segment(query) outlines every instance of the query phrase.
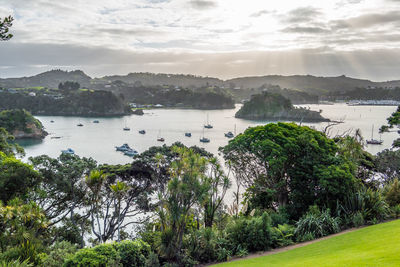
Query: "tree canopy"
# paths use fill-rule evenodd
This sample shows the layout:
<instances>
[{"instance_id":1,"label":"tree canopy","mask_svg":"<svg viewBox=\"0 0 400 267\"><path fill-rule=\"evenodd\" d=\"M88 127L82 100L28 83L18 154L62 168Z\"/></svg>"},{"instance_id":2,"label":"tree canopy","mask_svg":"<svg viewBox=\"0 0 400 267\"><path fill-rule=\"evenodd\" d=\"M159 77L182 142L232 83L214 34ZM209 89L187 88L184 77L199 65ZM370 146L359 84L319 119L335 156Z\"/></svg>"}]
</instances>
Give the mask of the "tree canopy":
<instances>
[{"instance_id":1,"label":"tree canopy","mask_svg":"<svg viewBox=\"0 0 400 267\"><path fill-rule=\"evenodd\" d=\"M271 123L266 125L249 128L242 134L231 140L227 146L221 148L225 159L231 162L236 174L241 176L242 180L247 186L247 197L253 207L265 208L288 207L292 216L297 217L311 205L316 204L328 207L334 206L337 200L342 199L344 194L355 189L357 183L349 160L338 154L339 149L334 141L326 137L324 133L317 131L305 126L299 126L293 123Z\"/></svg>"}]
</instances>

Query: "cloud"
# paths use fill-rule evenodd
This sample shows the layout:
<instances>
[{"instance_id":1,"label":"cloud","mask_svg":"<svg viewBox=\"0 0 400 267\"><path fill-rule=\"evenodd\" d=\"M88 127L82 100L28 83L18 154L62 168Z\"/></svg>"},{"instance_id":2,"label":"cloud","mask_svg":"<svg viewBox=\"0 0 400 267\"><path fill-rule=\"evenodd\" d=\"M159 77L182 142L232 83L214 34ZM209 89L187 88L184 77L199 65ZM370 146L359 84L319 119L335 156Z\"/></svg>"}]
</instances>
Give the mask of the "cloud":
<instances>
[{"instance_id":1,"label":"cloud","mask_svg":"<svg viewBox=\"0 0 400 267\"><path fill-rule=\"evenodd\" d=\"M321 15L322 13L319 9L314 7L309 6L307 7L301 7L294 9L289 12L283 17L283 21L287 23L291 23L308 22L315 19L317 17Z\"/></svg>"},{"instance_id":2,"label":"cloud","mask_svg":"<svg viewBox=\"0 0 400 267\"><path fill-rule=\"evenodd\" d=\"M213 8L217 6L217 3L213 1L207 0L190 0L189 4L194 8L196 9L200 9L200 10Z\"/></svg>"},{"instance_id":3,"label":"cloud","mask_svg":"<svg viewBox=\"0 0 400 267\"><path fill-rule=\"evenodd\" d=\"M282 30L283 32L292 33L300 33L313 34L326 33L330 31L326 29L325 28L309 26L296 26L294 27L289 27L285 28Z\"/></svg>"},{"instance_id":4,"label":"cloud","mask_svg":"<svg viewBox=\"0 0 400 267\"><path fill-rule=\"evenodd\" d=\"M251 14L250 17L260 17L264 15L269 14L272 12L268 10L261 10L257 12Z\"/></svg>"},{"instance_id":5,"label":"cloud","mask_svg":"<svg viewBox=\"0 0 400 267\"><path fill-rule=\"evenodd\" d=\"M337 20L331 22L334 28L338 29L355 28L365 28L377 26L386 26L389 24L396 24L396 25L400 24L400 11L396 10L395 11L391 11L383 13L373 13L365 14L353 17L347 19Z\"/></svg>"}]
</instances>

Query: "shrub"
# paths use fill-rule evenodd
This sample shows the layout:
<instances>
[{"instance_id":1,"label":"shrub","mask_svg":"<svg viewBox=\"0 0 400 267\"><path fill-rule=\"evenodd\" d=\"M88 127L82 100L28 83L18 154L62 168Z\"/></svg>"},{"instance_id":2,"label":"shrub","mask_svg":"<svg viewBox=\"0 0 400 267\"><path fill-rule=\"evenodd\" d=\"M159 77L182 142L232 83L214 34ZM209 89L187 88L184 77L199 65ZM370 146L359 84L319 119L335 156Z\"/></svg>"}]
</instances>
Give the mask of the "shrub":
<instances>
[{"instance_id":1,"label":"shrub","mask_svg":"<svg viewBox=\"0 0 400 267\"><path fill-rule=\"evenodd\" d=\"M22 262L18 261L20 260L16 260L14 261L0 261L0 267L32 267L33 265L26 260Z\"/></svg>"},{"instance_id":2,"label":"shrub","mask_svg":"<svg viewBox=\"0 0 400 267\"><path fill-rule=\"evenodd\" d=\"M147 257L150 255L150 246L142 240L137 240L133 241L123 241L119 243L103 244L90 248L82 249L66 260L64 266L68 267L77 266L101 267L112 266L122 266L126 267L131 266L145 266Z\"/></svg>"},{"instance_id":3,"label":"shrub","mask_svg":"<svg viewBox=\"0 0 400 267\"><path fill-rule=\"evenodd\" d=\"M360 219L359 222L361 221L360 214L362 214L363 220L369 223L378 221L382 220L386 218L389 212L388 206L380 191L376 191L372 189L365 189L365 188L355 193L350 194L345 198L344 202L338 205L338 209L337 214L343 218L346 226L361 226L354 224L354 216L357 216L356 220Z\"/></svg>"},{"instance_id":4,"label":"shrub","mask_svg":"<svg viewBox=\"0 0 400 267\"><path fill-rule=\"evenodd\" d=\"M151 252L150 245L139 239L134 241L130 241L126 240L119 243L113 243L121 259L120 261L123 266L145 266L146 260L149 256Z\"/></svg>"},{"instance_id":5,"label":"shrub","mask_svg":"<svg viewBox=\"0 0 400 267\"><path fill-rule=\"evenodd\" d=\"M294 238L294 233L295 227L291 225L285 224L283 224L272 228L273 238L272 238L275 242L274 241L273 247L278 247L287 246L293 244Z\"/></svg>"},{"instance_id":6,"label":"shrub","mask_svg":"<svg viewBox=\"0 0 400 267\"><path fill-rule=\"evenodd\" d=\"M272 244L271 225L271 220L268 214L265 211L262 216L247 218L243 217L232 221L226 228L227 239L232 243L234 253L237 253L240 248L244 248L250 252L255 251L267 250L271 248Z\"/></svg>"},{"instance_id":7,"label":"shrub","mask_svg":"<svg viewBox=\"0 0 400 267\"><path fill-rule=\"evenodd\" d=\"M41 264L42 266L51 267L57 267L62 266L65 260L66 259L71 256L78 251L77 246L66 241L60 241L62 242L57 242L51 247L50 248L50 253L48 254L43 254L42 261L41 259Z\"/></svg>"},{"instance_id":8,"label":"shrub","mask_svg":"<svg viewBox=\"0 0 400 267\"><path fill-rule=\"evenodd\" d=\"M400 204L400 184L398 178L396 178L384 188L384 194L386 202L390 205L389 206L393 207L399 204Z\"/></svg>"},{"instance_id":9,"label":"shrub","mask_svg":"<svg viewBox=\"0 0 400 267\"><path fill-rule=\"evenodd\" d=\"M199 262L206 263L212 261L216 259L216 234L212 228L207 227L199 230L193 231L189 234L185 236L183 247L185 246L186 252L189 256Z\"/></svg>"},{"instance_id":10,"label":"shrub","mask_svg":"<svg viewBox=\"0 0 400 267\"><path fill-rule=\"evenodd\" d=\"M320 212L310 211L303 215L300 219L296 224L295 234L299 241L304 241L309 240L310 237L319 238L330 234L340 232L340 217L331 217L329 208L326 211Z\"/></svg>"},{"instance_id":11,"label":"shrub","mask_svg":"<svg viewBox=\"0 0 400 267\"><path fill-rule=\"evenodd\" d=\"M400 204L397 205L391 208L391 216L397 219L398 218L400 217Z\"/></svg>"}]
</instances>

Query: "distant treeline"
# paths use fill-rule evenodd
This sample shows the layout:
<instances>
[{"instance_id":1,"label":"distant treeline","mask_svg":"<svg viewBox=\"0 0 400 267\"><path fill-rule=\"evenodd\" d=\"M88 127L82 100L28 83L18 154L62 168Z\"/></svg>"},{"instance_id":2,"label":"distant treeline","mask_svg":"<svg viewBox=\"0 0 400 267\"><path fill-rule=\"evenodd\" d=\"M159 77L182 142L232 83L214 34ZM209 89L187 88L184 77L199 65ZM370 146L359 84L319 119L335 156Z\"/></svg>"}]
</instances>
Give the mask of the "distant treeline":
<instances>
[{"instance_id":1,"label":"distant treeline","mask_svg":"<svg viewBox=\"0 0 400 267\"><path fill-rule=\"evenodd\" d=\"M126 101L141 104L160 104L167 107L184 107L200 109L217 109L234 108L234 101L232 97L228 95L221 89L217 87L205 87L194 90L183 88L178 88L171 86L131 86L121 82L115 82L109 90L123 97Z\"/></svg>"},{"instance_id":2,"label":"distant treeline","mask_svg":"<svg viewBox=\"0 0 400 267\"><path fill-rule=\"evenodd\" d=\"M130 110L119 97L115 96L112 92L102 91L92 91L88 90L84 91L83 90L53 95L49 94L38 93L37 95L29 95L25 92L19 90L16 92L10 92L6 91L0 92L0 109L25 109L35 115L63 115L67 116L71 115L88 116L107 116L122 115L130 113Z\"/></svg>"},{"instance_id":3,"label":"distant treeline","mask_svg":"<svg viewBox=\"0 0 400 267\"><path fill-rule=\"evenodd\" d=\"M397 87L393 89L379 88L356 88L355 90L344 92L340 92L332 93L329 95L329 99L332 100L341 99L350 100L354 99L359 100L396 100L400 101L400 87Z\"/></svg>"}]
</instances>

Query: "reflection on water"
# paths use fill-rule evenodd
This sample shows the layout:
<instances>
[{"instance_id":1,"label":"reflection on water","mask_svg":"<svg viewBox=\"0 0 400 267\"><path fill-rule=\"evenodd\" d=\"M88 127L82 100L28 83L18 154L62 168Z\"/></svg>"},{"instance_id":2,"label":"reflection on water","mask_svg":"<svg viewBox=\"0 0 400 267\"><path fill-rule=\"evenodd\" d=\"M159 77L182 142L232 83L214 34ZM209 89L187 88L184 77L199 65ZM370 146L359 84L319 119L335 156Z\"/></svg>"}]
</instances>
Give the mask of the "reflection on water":
<instances>
[{"instance_id":1,"label":"reflection on water","mask_svg":"<svg viewBox=\"0 0 400 267\"><path fill-rule=\"evenodd\" d=\"M25 139L21 139L15 140L15 143L19 144L21 146L26 150L30 147L42 144L43 142L43 140L39 139L31 139L27 138Z\"/></svg>"},{"instance_id":2,"label":"reflection on water","mask_svg":"<svg viewBox=\"0 0 400 267\"><path fill-rule=\"evenodd\" d=\"M124 117L102 118L36 116L43 124L49 134L43 141L33 140L21 140L17 142L25 148L27 157L45 154L57 158L63 149L72 148L78 155L95 159L100 163L121 164L131 162L131 158L115 151L115 147L126 143L141 153L152 146L164 144L157 141L157 137L163 137L168 145L178 141L188 146L198 145L217 155L219 147L227 144L229 139L224 134L230 131L240 133L249 127L268 123L268 121L252 121L234 118L235 112L240 108L239 104L235 109L206 111L202 110L172 109L162 109L148 110L144 116L133 115ZM331 131L332 135L341 134L348 131L353 131L359 128L366 139L371 138L372 125L375 126L374 138L379 138L378 130L381 125L386 123L386 118L397 108L393 106L348 106L344 104L336 104L334 105L302 105L314 110L322 110L322 115L333 120L341 120L345 122L333 127ZM399 136L397 130L382 135L383 145L379 146L370 145L365 148L374 155L385 148L389 148L394 140ZM328 123L305 123L319 130L323 129ZM207 114L213 129L204 129L203 125L207 122ZM203 135L203 131L205 137L211 139L210 143L201 143L200 139ZM192 132L192 137L186 137L184 132ZM132 130L123 132L125 125ZM145 130L146 134L140 134L138 130ZM79 122L85 126L78 127ZM99 123L92 122L99 119Z\"/></svg>"}]
</instances>

